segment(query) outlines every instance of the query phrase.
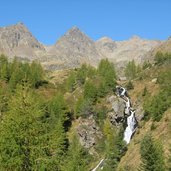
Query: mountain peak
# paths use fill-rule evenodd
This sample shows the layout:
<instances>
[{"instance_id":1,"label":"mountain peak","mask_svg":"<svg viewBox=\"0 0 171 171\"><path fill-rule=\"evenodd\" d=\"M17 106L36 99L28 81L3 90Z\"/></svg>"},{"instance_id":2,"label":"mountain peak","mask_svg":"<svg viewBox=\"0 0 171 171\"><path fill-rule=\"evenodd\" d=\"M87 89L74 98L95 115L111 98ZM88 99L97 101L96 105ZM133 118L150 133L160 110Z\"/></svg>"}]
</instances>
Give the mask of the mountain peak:
<instances>
[{"instance_id":1,"label":"mountain peak","mask_svg":"<svg viewBox=\"0 0 171 171\"><path fill-rule=\"evenodd\" d=\"M134 40L140 40L142 38L138 37L140 36L134 35L129 39Z\"/></svg>"},{"instance_id":2,"label":"mountain peak","mask_svg":"<svg viewBox=\"0 0 171 171\"><path fill-rule=\"evenodd\" d=\"M66 32L56 43L57 44L62 41L66 41L66 42L80 45L81 43L85 42L85 43L89 42L94 43L94 41L90 38L77 27L75 26L73 27Z\"/></svg>"},{"instance_id":3,"label":"mountain peak","mask_svg":"<svg viewBox=\"0 0 171 171\"><path fill-rule=\"evenodd\" d=\"M24 58L30 58L28 59L34 58L32 59L37 58L36 51L40 51L44 52L45 51L44 46L40 43L38 41L31 33L27 28L22 22L18 22L18 23L4 27L3 26L0 30L0 38L2 38L0 41L0 46L2 50L0 51L5 52L7 53L5 54L11 57L16 56Z\"/></svg>"},{"instance_id":4,"label":"mountain peak","mask_svg":"<svg viewBox=\"0 0 171 171\"><path fill-rule=\"evenodd\" d=\"M70 30L71 31L80 31L80 30L77 26L73 26Z\"/></svg>"},{"instance_id":5,"label":"mountain peak","mask_svg":"<svg viewBox=\"0 0 171 171\"><path fill-rule=\"evenodd\" d=\"M69 36L80 35L84 35L84 33L76 26L73 27L66 32L65 35L65 36Z\"/></svg>"},{"instance_id":6,"label":"mountain peak","mask_svg":"<svg viewBox=\"0 0 171 171\"><path fill-rule=\"evenodd\" d=\"M97 40L96 42L114 42L112 39L106 36L104 37L103 37Z\"/></svg>"},{"instance_id":7,"label":"mountain peak","mask_svg":"<svg viewBox=\"0 0 171 171\"><path fill-rule=\"evenodd\" d=\"M23 22L19 22L15 24L19 26L24 26L24 23Z\"/></svg>"}]
</instances>

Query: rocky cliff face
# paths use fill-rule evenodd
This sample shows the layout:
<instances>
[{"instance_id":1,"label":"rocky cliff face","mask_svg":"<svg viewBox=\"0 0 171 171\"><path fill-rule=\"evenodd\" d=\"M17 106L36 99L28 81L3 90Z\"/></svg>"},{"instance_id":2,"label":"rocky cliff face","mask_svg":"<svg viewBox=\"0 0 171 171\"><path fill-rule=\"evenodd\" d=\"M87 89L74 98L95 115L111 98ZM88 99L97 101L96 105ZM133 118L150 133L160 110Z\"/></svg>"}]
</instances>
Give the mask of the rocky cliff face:
<instances>
[{"instance_id":1,"label":"rocky cliff face","mask_svg":"<svg viewBox=\"0 0 171 171\"><path fill-rule=\"evenodd\" d=\"M74 27L71 29L63 36L57 41L55 45L50 48L47 49L47 54L50 60L50 62L51 64L53 60L55 63L57 59L59 64L60 64L59 67L66 68L70 68L79 67L81 63L86 63L96 66L97 64L100 60L102 58L96 48L95 45L94 41L92 40L86 35L82 32L76 27ZM48 65L48 63L44 63L47 65Z\"/></svg>"},{"instance_id":2,"label":"rocky cliff face","mask_svg":"<svg viewBox=\"0 0 171 171\"><path fill-rule=\"evenodd\" d=\"M40 61L45 67L52 70L79 67L83 63L87 63L97 67L98 62L103 58L107 58L111 61L115 63L121 68L124 64L133 59L138 63L140 63L150 55L145 55L150 52L161 44L161 41L149 40L145 40L140 38L136 36L126 41L114 41L109 38L105 37L95 42L82 32L76 27L74 27L71 29L58 40L55 45L49 46L42 45L29 31L22 23L18 23L18 24L6 27L0 27L0 53L3 53L11 58L15 56L19 57L23 59L32 60L36 59Z\"/></svg>"},{"instance_id":3,"label":"rocky cliff face","mask_svg":"<svg viewBox=\"0 0 171 171\"><path fill-rule=\"evenodd\" d=\"M11 57L17 56L22 58L26 58L30 60L34 59L38 59L40 57L40 53L45 53L45 49L43 45L42 44L38 42L38 40L33 37L33 36L29 31L23 24L24 23L18 23L18 24L6 27L1 27L0 30L0 52L5 54Z\"/></svg>"},{"instance_id":4,"label":"rocky cliff face","mask_svg":"<svg viewBox=\"0 0 171 171\"><path fill-rule=\"evenodd\" d=\"M134 62L140 63L144 61L144 55L153 49L161 44L161 41L153 40L149 40L141 39L141 38L137 36L133 36L131 39L124 41L113 41L109 38L105 37L100 39L101 40L96 41L96 45L97 49L101 52L103 56L105 56L115 63L124 63L126 62L134 59L136 61Z\"/></svg>"},{"instance_id":5,"label":"rocky cliff face","mask_svg":"<svg viewBox=\"0 0 171 171\"><path fill-rule=\"evenodd\" d=\"M149 52L146 56L151 57L152 60L153 58L158 51L165 53L171 53L171 36L167 39L169 40L164 41L158 46L157 46Z\"/></svg>"}]
</instances>

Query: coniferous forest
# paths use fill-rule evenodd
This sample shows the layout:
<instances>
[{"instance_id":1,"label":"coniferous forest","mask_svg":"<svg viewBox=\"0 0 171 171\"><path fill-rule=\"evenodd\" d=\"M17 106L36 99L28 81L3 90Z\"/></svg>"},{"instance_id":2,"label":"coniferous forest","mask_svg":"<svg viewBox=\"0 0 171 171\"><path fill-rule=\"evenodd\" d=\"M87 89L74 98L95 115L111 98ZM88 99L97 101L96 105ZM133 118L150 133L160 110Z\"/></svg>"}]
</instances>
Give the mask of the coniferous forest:
<instances>
[{"instance_id":1,"label":"coniferous forest","mask_svg":"<svg viewBox=\"0 0 171 171\"><path fill-rule=\"evenodd\" d=\"M110 120L107 115L109 109L103 104L108 95L115 94L115 89L118 79L114 65L106 59L101 60L97 68L84 64L80 68L76 68L69 71L67 76L62 83L53 84L51 81L50 72L45 70L36 60L30 63L26 62L21 62L16 58L9 60L6 56L2 55L0 57L0 151L0 170L4 171L8 170L25 171L37 170L44 171L87 171L94 168L100 158L105 158L106 160L102 170L106 171L125 170L131 169L125 166L118 168L119 164L129 148L123 140L124 127L117 128L116 126L112 125ZM134 80L142 81L148 78L146 71L147 67L150 71L161 69L157 76L159 88L156 94L152 96L146 86L141 93L145 115L144 120L139 124L139 129L143 129L145 122L152 122L151 133L157 129L157 124L162 120L164 113L171 107L170 58L170 54L157 53L153 67L149 62L145 62L142 66L136 65L134 61L128 63L125 70L125 74L129 80L125 84L128 90L133 90L136 85ZM152 171L164 171L170 169L170 153L168 153L168 158L166 161L162 143L154 138L152 134L148 133L135 143L140 143L139 152L141 159L141 163L137 170ZM102 138L99 140L95 148L96 152L93 154L86 148L84 148L80 142L77 131L73 131L72 128L76 120L89 118L91 116L95 120L103 134ZM74 96L78 96L76 100Z\"/></svg>"}]
</instances>

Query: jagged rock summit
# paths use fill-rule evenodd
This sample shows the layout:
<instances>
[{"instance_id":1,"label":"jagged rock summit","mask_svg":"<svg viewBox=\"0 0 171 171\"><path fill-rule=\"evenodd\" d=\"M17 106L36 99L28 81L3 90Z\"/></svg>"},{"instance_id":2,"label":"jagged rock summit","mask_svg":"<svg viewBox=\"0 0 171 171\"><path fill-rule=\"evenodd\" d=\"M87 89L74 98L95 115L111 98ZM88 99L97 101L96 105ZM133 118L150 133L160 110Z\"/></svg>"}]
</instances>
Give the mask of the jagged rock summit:
<instances>
[{"instance_id":1,"label":"jagged rock summit","mask_svg":"<svg viewBox=\"0 0 171 171\"><path fill-rule=\"evenodd\" d=\"M138 36L134 35L129 40L121 41L114 41L109 38L104 37L96 41L96 46L99 51L101 51L102 55L105 56L111 60L111 61L119 64L120 63L124 63L134 59L137 63L139 63L143 62L144 58L143 59L144 55L153 49L161 44L161 41L155 40L149 40L143 39Z\"/></svg>"},{"instance_id":2,"label":"jagged rock summit","mask_svg":"<svg viewBox=\"0 0 171 171\"><path fill-rule=\"evenodd\" d=\"M0 28L0 52L5 54L9 56L10 57L19 56L17 57L25 58L30 60L39 58L39 54L40 52L44 53L45 52L45 48L44 47L29 31L24 24L20 22L14 25L9 26Z\"/></svg>"},{"instance_id":3,"label":"jagged rock summit","mask_svg":"<svg viewBox=\"0 0 171 171\"><path fill-rule=\"evenodd\" d=\"M50 48L47 53L48 53L49 57L55 61L57 59L58 59L63 68L71 68L78 67L83 63L88 63L92 65L96 66L99 61L100 61L101 57L95 46L95 45L94 41L87 36L87 35L80 31L80 29L76 27L73 27L67 32L55 43L55 45Z\"/></svg>"},{"instance_id":4,"label":"jagged rock summit","mask_svg":"<svg viewBox=\"0 0 171 171\"><path fill-rule=\"evenodd\" d=\"M114 41L108 37L104 37L100 39L95 42L84 33L78 28L74 27L65 33L62 37L57 40L55 44L51 46L47 46L42 44L34 37L23 23L17 23L17 24L5 27L0 27L0 54L2 53L6 55L10 58L16 56L22 59L31 61L32 60L39 60L47 69L54 70L65 69L79 67L83 63L87 63L96 66L102 58L106 58L118 65L120 68L133 58L137 63L141 63L145 58L146 60L146 55L161 44L161 41L151 40L146 40L136 36L134 36L128 40L122 41Z\"/></svg>"}]
</instances>

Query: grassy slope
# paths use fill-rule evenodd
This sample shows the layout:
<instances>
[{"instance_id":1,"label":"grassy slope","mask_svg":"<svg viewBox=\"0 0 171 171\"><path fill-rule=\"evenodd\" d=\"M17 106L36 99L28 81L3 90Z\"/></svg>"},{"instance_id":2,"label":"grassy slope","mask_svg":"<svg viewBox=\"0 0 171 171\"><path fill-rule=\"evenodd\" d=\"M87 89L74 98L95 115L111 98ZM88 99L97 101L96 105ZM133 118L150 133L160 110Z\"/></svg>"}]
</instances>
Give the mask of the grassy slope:
<instances>
[{"instance_id":1,"label":"grassy slope","mask_svg":"<svg viewBox=\"0 0 171 171\"><path fill-rule=\"evenodd\" d=\"M141 121L140 126L137 131L128 147L128 150L123 158L122 158L118 168L118 171L123 169L124 170L129 170L133 171L137 170L139 166L141 161L140 158L139 147L140 149L140 143L143 137L146 133L151 133L155 139L159 140L162 144L163 144L165 157L166 161L167 161L169 153L169 149L171 142L171 138L170 140L171 134L171 123L170 125L171 119L171 109L166 112L165 112L164 116L160 122L156 123L155 124L156 129L152 130L151 129L152 121L150 120L147 122ZM159 90L160 89L158 84L153 83L151 80L156 77L160 71L165 69L163 68L157 68L153 67L155 68L148 70L148 68L145 72L144 80L137 80L133 82L134 86L134 89L129 91L129 94L133 103L133 105L136 109L136 102L138 102L142 103L144 99L144 97L142 97L142 93L144 89L144 87L146 87L151 96L155 95ZM73 107L73 106L77 100L83 92L81 87L79 87L72 93L66 93L65 96L65 100L66 98L68 104ZM62 71L57 73L53 73L52 82L57 85L66 78L69 72L67 71ZM78 120L74 120L71 128L68 134L69 139L75 131L75 129L77 126L79 122ZM53 88L51 89L42 89L41 92L46 95L44 96L48 96L49 92L51 95L56 93L54 89ZM97 161L95 162L93 160L92 166L101 159L102 156L96 156ZM103 102L98 104L100 105L104 103Z\"/></svg>"},{"instance_id":2,"label":"grassy slope","mask_svg":"<svg viewBox=\"0 0 171 171\"><path fill-rule=\"evenodd\" d=\"M154 138L154 139L158 140L162 143L164 150L164 154L166 162L167 164L168 162L169 150L171 143L171 123L171 109L170 109L165 112L165 113L163 117L160 122L155 122L154 124L156 128L152 130L151 131L151 126L153 122L150 120L146 122L142 120L139 124L139 127L133 138L131 142L128 146L128 150L125 155L121 160L119 165L118 167L118 171L122 170L126 170L137 171L139 166L141 162L140 153L140 145L141 141L145 134L151 133ZM162 68L153 68L152 70L148 71L147 70L148 75L146 75L145 80L138 81L134 81L134 89L130 91L129 92L131 98L133 103L133 107L137 101L142 101L146 100L142 97L142 93L145 85L147 89L151 96L155 95L159 90L160 89L158 84L156 84L151 81L156 75L156 71L159 72L164 69Z\"/></svg>"},{"instance_id":3,"label":"grassy slope","mask_svg":"<svg viewBox=\"0 0 171 171\"><path fill-rule=\"evenodd\" d=\"M128 147L128 151L127 151L125 156L122 158L118 168L118 170L126 168L128 168L132 171L137 170L139 166L141 161L140 158L140 152L139 154L140 148L140 144L143 136L148 133L151 133L154 138L154 139L158 140L162 143L164 150L164 154L166 162L167 162L169 155L169 150L171 142L171 138L170 140L171 134L171 124L170 126L171 118L171 109L170 109L166 112L165 112L164 116L160 122L156 123L155 124L156 128L155 130L151 130L152 121L151 120L147 122L138 130Z\"/></svg>"}]
</instances>

